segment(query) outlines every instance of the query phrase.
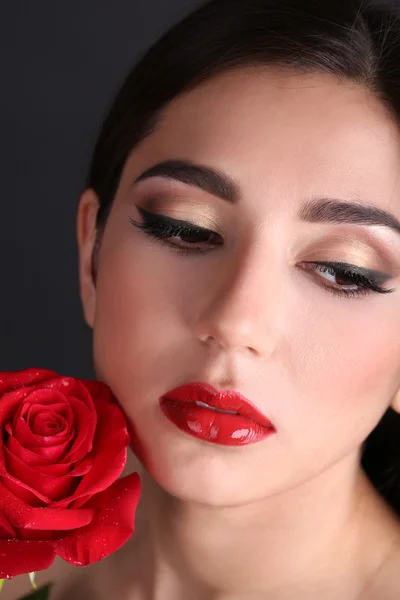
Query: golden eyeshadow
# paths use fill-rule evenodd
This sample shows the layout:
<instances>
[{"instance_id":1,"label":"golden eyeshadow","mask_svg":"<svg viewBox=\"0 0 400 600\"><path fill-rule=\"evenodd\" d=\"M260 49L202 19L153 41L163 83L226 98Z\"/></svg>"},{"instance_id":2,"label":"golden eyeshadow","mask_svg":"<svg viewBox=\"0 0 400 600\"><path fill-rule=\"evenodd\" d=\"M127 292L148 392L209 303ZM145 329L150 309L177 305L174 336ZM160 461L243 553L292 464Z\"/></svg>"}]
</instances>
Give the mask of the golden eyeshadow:
<instances>
[{"instance_id":1,"label":"golden eyeshadow","mask_svg":"<svg viewBox=\"0 0 400 600\"><path fill-rule=\"evenodd\" d=\"M390 256L390 251L383 248L379 241L375 244L362 240L361 237L351 237L349 233L348 235L331 235L322 240L320 239L307 248L305 259L302 254L302 260L311 260L311 255L313 260L322 256L327 257L331 260L350 263L368 269L390 273L400 272L400 264L395 262L395 258Z\"/></svg>"},{"instance_id":2,"label":"golden eyeshadow","mask_svg":"<svg viewBox=\"0 0 400 600\"><path fill-rule=\"evenodd\" d=\"M298 256L301 255L301 260L329 260L354 264L363 268L392 274L393 278L400 276L400 245L395 242L392 235L385 235L385 231L380 228L374 231L368 227L359 229L349 225L312 226L312 234L309 225L305 231L303 224L300 229L306 233L296 240L290 250ZM187 187L182 189L173 182L166 180L156 182L152 180L150 190L141 193L142 205L147 210L180 220L186 220L194 225L211 230L226 238L233 225L230 214L230 225L224 225L225 219L221 219L221 210L216 211L211 204L204 201L204 193ZM296 238L296 227L293 234ZM142 186L146 189L146 181Z\"/></svg>"},{"instance_id":3,"label":"golden eyeshadow","mask_svg":"<svg viewBox=\"0 0 400 600\"><path fill-rule=\"evenodd\" d=\"M151 196L144 199L143 204L146 210L167 216L179 220L188 221L194 225L214 231L224 237L226 232L217 216L216 211L211 207L195 198L182 194L182 198L176 195L172 198L159 197L155 196Z\"/></svg>"}]
</instances>

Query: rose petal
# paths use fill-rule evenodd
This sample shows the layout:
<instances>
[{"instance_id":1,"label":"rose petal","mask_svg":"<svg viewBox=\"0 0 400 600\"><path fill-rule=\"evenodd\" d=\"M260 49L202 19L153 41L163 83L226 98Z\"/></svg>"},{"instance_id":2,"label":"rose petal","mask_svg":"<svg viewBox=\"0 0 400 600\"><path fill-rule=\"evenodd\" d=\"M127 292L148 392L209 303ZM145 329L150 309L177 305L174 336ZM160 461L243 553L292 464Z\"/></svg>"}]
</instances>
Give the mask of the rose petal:
<instances>
[{"instance_id":1,"label":"rose petal","mask_svg":"<svg viewBox=\"0 0 400 600\"><path fill-rule=\"evenodd\" d=\"M1 512L0 514L0 539L5 539L16 536L15 535L15 531L14 529L6 518Z\"/></svg>"},{"instance_id":2,"label":"rose petal","mask_svg":"<svg viewBox=\"0 0 400 600\"><path fill-rule=\"evenodd\" d=\"M15 429L15 437L22 446L33 451L40 456L48 459L52 462L60 461L67 452L74 432L71 429L70 437L65 440L59 440L55 439L52 445L43 444L43 440L39 436L35 436L30 430L26 422L21 419Z\"/></svg>"},{"instance_id":3,"label":"rose petal","mask_svg":"<svg viewBox=\"0 0 400 600\"><path fill-rule=\"evenodd\" d=\"M54 530L69 530L83 527L91 522L95 514L95 509L91 508L69 509L41 508L34 508L26 504L13 494L0 482L0 511L10 523L13 527L31 529Z\"/></svg>"},{"instance_id":4,"label":"rose petal","mask_svg":"<svg viewBox=\"0 0 400 600\"><path fill-rule=\"evenodd\" d=\"M56 389L62 392L66 397L73 396L80 397L81 382L86 380L83 380L71 377L57 375L57 376L42 383L40 387L48 389ZM90 396L90 400L88 404L88 408L92 406L92 400Z\"/></svg>"},{"instance_id":5,"label":"rose petal","mask_svg":"<svg viewBox=\"0 0 400 600\"><path fill-rule=\"evenodd\" d=\"M31 386L52 378L60 376L54 371L46 369L40 369L30 368L19 371L9 371L1 372L0 377L0 396L5 393L17 388Z\"/></svg>"},{"instance_id":6,"label":"rose petal","mask_svg":"<svg viewBox=\"0 0 400 600\"><path fill-rule=\"evenodd\" d=\"M48 541L21 541L12 539L10 540L0 540L0 578L12 577L23 574L44 570L51 566L55 558L53 543Z\"/></svg>"},{"instance_id":7,"label":"rose petal","mask_svg":"<svg viewBox=\"0 0 400 600\"><path fill-rule=\"evenodd\" d=\"M88 455L85 457L80 461L75 464L73 468L70 472L69 474L76 477L86 475L92 467L93 463L93 459L92 456Z\"/></svg>"},{"instance_id":8,"label":"rose petal","mask_svg":"<svg viewBox=\"0 0 400 600\"><path fill-rule=\"evenodd\" d=\"M38 540L42 541L53 540L56 534L53 531L25 529L15 528L16 534L14 537L19 540ZM65 535L64 532L61 532L61 535Z\"/></svg>"},{"instance_id":9,"label":"rose petal","mask_svg":"<svg viewBox=\"0 0 400 600\"><path fill-rule=\"evenodd\" d=\"M48 504L71 495L79 483L79 479L71 475L65 475L60 477L45 475L30 467L24 463L18 458L11 454L5 448L5 459L7 474L2 476L18 482L24 487L35 493L41 500Z\"/></svg>"},{"instance_id":10,"label":"rose petal","mask_svg":"<svg viewBox=\"0 0 400 600\"><path fill-rule=\"evenodd\" d=\"M15 412L17 407L19 407L26 397L31 391L31 389L24 387L4 394L3 396L0 396L0 427L3 427L12 417Z\"/></svg>"},{"instance_id":11,"label":"rose petal","mask_svg":"<svg viewBox=\"0 0 400 600\"><path fill-rule=\"evenodd\" d=\"M54 548L57 555L72 564L85 566L102 559L114 552L124 545L134 532L134 521L141 488L140 479L138 473L133 473L114 482L111 487L93 497L88 504L101 507L91 523L54 542Z\"/></svg>"},{"instance_id":12,"label":"rose petal","mask_svg":"<svg viewBox=\"0 0 400 600\"><path fill-rule=\"evenodd\" d=\"M57 464L43 465L36 467L33 469L38 477L42 475L53 477L60 477L66 475L75 477L79 477L85 475L92 468L93 460L89 455L73 465L67 464Z\"/></svg>"},{"instance_id":13,"label":"rose petal","mask_svg":"<svg viewBox=\"0 0 400 600\"><path fill-rule=\"evenodd\" d=\"M74 421L74 417L67 400L62 393L54 389L42 389L32 391L23 399L15 412L13 419L12 426L13 433L15 437L19 437L18 426L24 422L27 426L34 444L41 443L41 436L38 436L39 441L35 441L36 437L35 432L31 430L31 417L40 413L44 414L51 413L58 414L68 421L68 425L66 435L68 434L68 430L72 425Z\"/></svg>"},{"instance_id":14,"label":"rose petal","mask_svg":"<svg viewBox=\"0 0 400 600\"><path fill-rule=\"evenodd\" d=\"M118 406L118 403L116 399L113 395L109 387L105 383L95 380L79 379L80 384L83 385L88 392L94 404L98 398L107 398L108 401Z\"/></svg>"},{"instance_id":15,"label":"rose petal","mask_svg":"<svg viewBox=\"0 0 400 600\"><path fill-rule=\"evenodd\" d=\"M6 489L10 492L16 497L28 505L32 507L43 507L47 506L47 503L43 502L37 495L22 485L8 478L4 477L0 477L0 480Z\"/></svg>"},{"instance_id":16,"label":"rose petal","mask_svg":"<svg viewBox=\"0 0 400 600\"><path fill-rule=\"evenodd\" d=\"M68 436L70 426L67 418L52 407L45 408L41 405L35 404L31 406L26 419L29 427L33 433L44 438L65 436Z\"/></svg>"},{"instance_id":17,"label":"rose petal","mask_svg":"<svg viewBox=\"0 0 400 600\"><path fill-rule=\"evenodd\" d=\"M61 391L54 389L40 388L42 389L33 389L20 407L19 414L28 421L30 417L46 410L49 410L68 419L71 414L68 408L68 402L66 397Z\"/></svg>"},{"instance_id":18,"label":"rose petal","mask_svg":"<svg viewBox=\"0 0 400 600\"><path fill-rule=\"evenodd\" d=\"M30 449L25 448L21 445L19 441L12 436L7 439L6 446L9 451L22 460L27 464L33 467L51 466L55 466L49 457L41 456L35 452ZM64 467L68 468L68 464ZM56 465L59 466L63 466L65 465Z\"/></svg>"},{"instance_id":19,"label":"rose petal","mask_svg":"<svg viewBox=\"0 0 400 600\"><path fill-rule=\"evenodd\" d=\"M73 500L73 506L79 507L86 499L88 495L92 495L102 491L113 483L121 474L126 464L129 439L125 417L117 404L111 401L109 397L105 396L96 398L96 408L98 416L98 420L92 454L93 464L88 474L84 476L72 496L66 499L55 502L54 506L65 507ZM83 499L80 503L79 498Z\"/></svg>"},{"instance_id":20,"label":"rose petal","mask_svg":"<svg viewBox=\"0 0 400 600\"><path fill-rule=\"evenodd\" d=\"M73 462L79 460L92 449L93 440L97 425L97 415L95 407L89 393L82 384L78 390L80 396L76 397L70 396L69 401L75 417L75 423L76 435L73 446L65 458L66 461Z\"/></svg>"},{"instance_id":21,"label":"rose petal","mask_svg":"<svg viewBox=\"0 0 400 600\"><path fill-rule=\"evenodd\" d=\"M51 501L49 497L45 495L40 487L43 476L58 477L67 475L71 478L79 478L88 473L92 466L93 460L89 455L74 465L65 464L43 466L35 467L28 472L29 465L21 461L17 463L12 459L16 457L5 448L1 453L1 441L0 443L0 476L3 476L3 483L13 494L29 505L38 507L49 504ZM67 500L73 490L68 491L64 489L67 499L63 506L68 506L71 502ZM11 473L18 474L18 478L14 477ZM5 461L6 454L8 460L7 465Z\"/></svg>"},{"instance_id":22,"label":"rose petal","mask_svg":"<svg viewBox=\"0 0 400 600\"><path fill-rule=\"evenodd\" d=\"M65 419L69 422L71 422L72 413L66 398L61 401L55 401L50 403L41 401L42 393L46 390L39 390L38 401L30 403L26 408L25 414L21 410L21 415L25 416L27 420L40 414L47 410ZM54 390L53 389L51 397L55 396L54 395Z\"/></svg>"},{"instance_id":23,"label":"rose petal","mask_svg":"<svg viewBox=\"0 0 400 600\"><path fill-rule=\"evenodd\" d=\"M16 456L26 464L31 467L36 469L38 473L44 472L42 473L53 475L62 475L68 473L71 469L71 465L68 463L55 463L48 457L42 457L28 449L23 448L14 437L9 437L6 446L9 452ZM0 457L0 463L2 462Z\"/></svg>"}]
</instances>

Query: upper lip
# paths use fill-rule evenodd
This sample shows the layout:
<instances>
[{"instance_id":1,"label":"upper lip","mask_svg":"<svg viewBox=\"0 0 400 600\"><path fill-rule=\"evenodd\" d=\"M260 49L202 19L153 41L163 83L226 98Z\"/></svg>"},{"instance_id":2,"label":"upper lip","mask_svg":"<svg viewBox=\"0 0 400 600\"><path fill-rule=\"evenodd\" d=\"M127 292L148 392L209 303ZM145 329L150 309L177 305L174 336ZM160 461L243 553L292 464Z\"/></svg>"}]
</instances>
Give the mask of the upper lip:
<instances>
[{"instance_id":1,"label":"upper lip","mask_svg":"<svg viewBox=\"0 0 400 600\"><path fill-rule=\"evenodd\" d=\"M233 411L267 428L276 429L271 421L243 395L233 390L225 390L218 392L212 385L207 383L195 382L178 387L164 394L162 398L184 402L202 402L214 408L226 411Z\"/></svg>"}]
</instances>

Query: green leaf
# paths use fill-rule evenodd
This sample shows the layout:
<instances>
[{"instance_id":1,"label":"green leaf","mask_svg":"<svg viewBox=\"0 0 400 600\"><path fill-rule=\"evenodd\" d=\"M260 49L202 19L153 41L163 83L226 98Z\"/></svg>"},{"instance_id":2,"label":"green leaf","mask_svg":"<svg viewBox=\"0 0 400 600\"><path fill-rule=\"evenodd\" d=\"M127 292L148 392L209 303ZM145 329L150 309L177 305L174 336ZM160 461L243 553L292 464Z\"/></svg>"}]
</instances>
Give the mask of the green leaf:
<instances>
[{"instance_id":1,"label":"green leaf","mask_svg":"<svg viewBox=\"0 0 400 600\"><path fill-rule=\"evenodd\" d=\"M33 592L20 598L20 600L49 600L49 595L52 584L51 583L46 585L45 585Z\"/></svg>"},{"instance_id":2,"label":"green leaf","mask_svg":"<svg viewBox=\"0 0 400 600\"><path fill-rule=\"evenodd\" d=\"M0 579L0 593L1 591L1 590L3 586L5 579Z\"/></svg>"}]
</instances>

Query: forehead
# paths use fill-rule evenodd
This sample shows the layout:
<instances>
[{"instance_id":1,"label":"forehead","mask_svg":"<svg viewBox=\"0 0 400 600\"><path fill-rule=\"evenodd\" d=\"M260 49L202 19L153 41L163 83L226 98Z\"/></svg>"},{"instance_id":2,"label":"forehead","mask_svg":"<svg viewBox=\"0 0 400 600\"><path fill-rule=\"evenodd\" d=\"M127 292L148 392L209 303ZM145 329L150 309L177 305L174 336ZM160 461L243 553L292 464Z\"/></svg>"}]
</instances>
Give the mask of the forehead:
<instances>
[{"instance_id":1,"label":"forehead","mask_svg":"<svg viewBox=\"0 0 400 600\"><path fill-rule=\"evenodd\" d=\"M325 194L357 196L364 197L367 190L372 201L388 202L396 192L400 210L400 189L398 182L400 163L400 131L388 108L363 86L325 74L315 73L306 74L269 67L233 70L213 78L175 99L164 108L158 125L154 132L135 149L132 155L138 170L165 159L180 158L205 163L228 172L247 190L261 187L272 194L292 193L311 194L323 190Z\"/></svg>"}]
</instances>

